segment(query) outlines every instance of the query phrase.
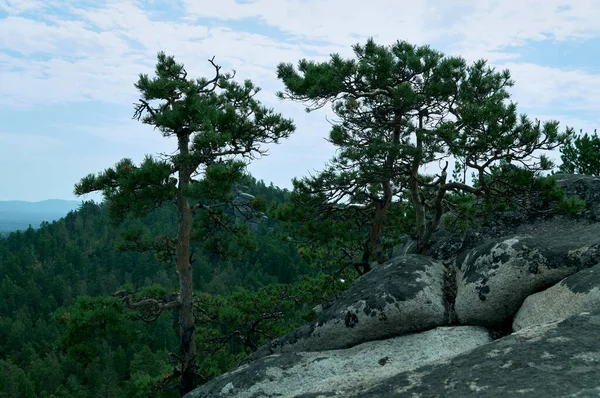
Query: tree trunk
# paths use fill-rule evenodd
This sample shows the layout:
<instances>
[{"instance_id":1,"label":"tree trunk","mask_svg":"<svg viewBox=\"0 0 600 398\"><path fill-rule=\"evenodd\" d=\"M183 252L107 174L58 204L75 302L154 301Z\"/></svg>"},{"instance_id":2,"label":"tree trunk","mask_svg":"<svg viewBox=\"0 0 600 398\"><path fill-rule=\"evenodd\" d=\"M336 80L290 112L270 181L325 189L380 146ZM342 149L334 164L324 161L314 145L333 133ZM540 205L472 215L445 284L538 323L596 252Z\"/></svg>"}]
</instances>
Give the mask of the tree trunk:
<instances>
[{"instance_id":1,"label":"tree trunk","mask_svg":"<svg viewBox=\"0 0 600 398\"><path fill-rule=\"evenodd\" d=\"M188 151L189 136L182 134L178 136L180 154L182 155L182 163L179 168L179 184L177 196L178 218L178 226L176 256L176 269L179 277L180 291L179 323L180 329L181 382L180 387L180 395L183 396L195 388L197 371L195 360L196 353L194 328L193 299L192 272L190 261L190 236L192 215L187 196L183 195L183 190L190 184L191 176L190 166L186 164Z\"/></svg>"},{"instance_id":2,"label":"tree trunk","mask_svg":"<svg viewBox=\"0 0 600 398\"><path fill-rule=\"evenodd\" d=\"M386 255L385 255L383 246L381 240L381 233L385 216L391 204L392 198L392 193L390 181L383 182L383 189L384 193L383 198L376 205L374 219L371 226L370 237L370 246L375 256L377 263L381 264L388 260Z\"/></svg>"},{"instance_id":3,"label":"tree trunk","mask_svg":"<svg viewBox=\"0 0 600 398\"><path fill-rule=\"evenodd\" d=\"M415 210L416 217L417 253L425 255L429 244L429 240L430 236L425 215L424 205L420 201L418 189L418 183L414 182L411 191L411 201Z\"/></svg>"},{"instance_id":4,"label":"tree trunk","mask_svg":"<svg viewBox=\"0 0 600 398\"><path fill-rule=\"evenodd\" d=\"M189 259L189 242L191 222L191 213L186 196L178 197L179 219L179 225L177 251L177 269L179 277L180 289L180 303L179 314L180 336L181 371L182 375L180 392L182 396L191 391L195 386L196 377L195 348L193 302L192 271Z\"/></svg>"},{"instance_id":5,"label":"tree trunk","mask_svg":"<svg viewBox=\"0 0 600 398\"><path fill-rule=\"evenodd\" d=\"M417 252L420 254L426 254L429 243L429 236L424 203L422 203L420 196L420 189L418 177L418 171L421 164L423 145L423 116L420 112L419 117L419 127L416 133L416 153L411 167L410 200L414 207L416 220L417 246Z\"/></svg>"}]
</instances>

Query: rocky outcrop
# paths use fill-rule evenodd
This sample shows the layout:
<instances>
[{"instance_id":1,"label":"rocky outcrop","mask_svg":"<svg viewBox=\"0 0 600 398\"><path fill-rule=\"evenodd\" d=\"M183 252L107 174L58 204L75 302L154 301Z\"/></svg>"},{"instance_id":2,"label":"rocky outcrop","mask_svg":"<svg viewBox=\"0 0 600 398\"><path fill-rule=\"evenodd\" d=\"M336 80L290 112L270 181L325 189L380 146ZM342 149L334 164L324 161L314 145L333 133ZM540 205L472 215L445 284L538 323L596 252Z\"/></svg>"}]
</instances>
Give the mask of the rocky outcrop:
<instances>
[{"instance_id":1,"label":"rocky outcrop","mask_svg":"<svg viewBox=\"0 0 600 398\"><path fill-rule=\"evenodd\" d=\"M458 398L471 397L501 398L522 396L531 398L564 397L600 397L600 343L597 338L600 327L600 311L573 316L562 322L536 326L522 330L444 362L425 366L398 374L382 382L367 391L347 396L366 398L421 397L454 397ZM322 396L331 396L330 391L323 392Z\"/></svg>"},{"instance_id":2,"label":"rocky outcrop","mask_svg":"<svg viewBox=\"0 0 600 398\"><path fill-rule=\"evenodd\" d=\"M288 352L332 350L351 347L361 343L429 329L449 323L449 314L443 296L445 269L441 263L420 255L412 255L395 258L383 265L377 267L357 280L345 293L341 299L320 313L318 317L284 337L274 340L247 358L245 362L276 353Z\"/></svg>"},{"instance_id":3,"label":"rocky outcrop","mask_svg":"<svg viewBox=\"0 0 600 398\"><path fill-rule=\"evenodd\" d=\"M598 177L582 175L562 174L556 174L555 178L559 185L566 191L569 196L576 196L586 201L586 206L579 218L591 222L600 222L600 178Z\"/></svg>"},{"instance_id":4,"label":"rocky outcrop","mask_svg":"<svg viewBox=\"0 0 600 398\"><path fill-rule=\"evenodd\" d=\"M564 279L557 284L543 291L527 297L515 317L513 323L513 330L517 331L526 327L563 320L583 312L590 312L600 308L600 264L591 268L584 270Z\"/></svg>"},{"instance_id":5,"label":"rocky outcrop","mask_svg":"<svg viewBox=\"0 0 600 398\"><path fill-rule=\"evenodd\" d=\"M591 224L572 227L559 233L544 235L544 230L539 230L537 235L515 236L483 244L461 255L457 260L460 275L457 285L457 294L455 308L459 323L487 326L499 326L510 323L526 298L532 294L538 292L551 286L568 276L597 263L600 259L600 224Z\"/></svg>"},{"instance_id":6,"label":"rocky outcrop","mask_svg":"<svg viewBox=\"0 0 600 398\"><path fill-rule=\"evenodd\" d=\"M568 196L575 197L585 200L585 207L581 214L574 216L562 215L552 211L543 213L527 212L523 210L516 210L497 215L492 219L486 221L483 225L476 229L472 229L462 233L451 232L442 227L433 234L429 256L445 263L451 263L462 253L475 247L482 243L504 238L509 236L524 235L542 236L556 234L582 225L600 222L600 178L589 176L562 174L556 174L555 178L559 186L563 188ZM403 238L404 243L394 248L391 252L397 255L403 251L414 252L417 244L408 237Z\"/></svg>"},{"instance_id":7,"label":"rocky outcrop","mask_svg":"<svg viewBox=\"0 0 600 398\"><path fill-rule=\"evenodd\" d=\"M224 377L216 378L187 396L188 398L233 397L241 398L262 397L276 397L317 396L321 394L331 394L339 396L348 396L367 389L401 372L438 361L448 359L492 341L486 329L475 327L442 327L418 334L413 334L380 341L367 342L349 349L329 351L288 353L272 355L258 360L250 365L244 365Z\"/></svg>"},{"instance_id":8,"label":"rocky outcrop","mask_svg":"<svg viewBox=\"0 0 600 398\"><path fill-rule=\"evenodd\" d=\"M392 250L392 258L357 280L337 302L322 311L317 319L259 349L237 369L212 380L186 397L323 397L336 396L359 397L501 397L516 396L539 397L583 397L600 396L600 206L600 178L561 175L558 182L571 194L576 194L587 201L585 213L578 217L555 216L530 218L511 215L509 223L492 225L460 236L439 232L429 257L415 254L410 240Z\"/></svg>"}]
</instances>

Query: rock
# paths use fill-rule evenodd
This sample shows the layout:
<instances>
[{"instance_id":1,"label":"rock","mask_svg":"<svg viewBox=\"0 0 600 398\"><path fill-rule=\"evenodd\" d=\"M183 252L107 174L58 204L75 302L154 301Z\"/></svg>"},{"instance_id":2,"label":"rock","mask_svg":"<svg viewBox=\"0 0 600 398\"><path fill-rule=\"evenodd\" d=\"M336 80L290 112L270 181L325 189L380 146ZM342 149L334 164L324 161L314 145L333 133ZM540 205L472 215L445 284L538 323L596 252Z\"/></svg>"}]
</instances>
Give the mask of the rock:
<instances>
[{"instance_id":1,"label":"rock","mask_svg":"<svg viewBox=\"0 0 600 398\"><path fill-rule=\"evenodd\" d=\"M317 396L322 393L329 392L339 396L346 396L374 386L378 383L399 373L467 352L491 341L487 329L475 327L442 327L420 333L407 335L385 340L364 343L348 349L316 352L286 353L265 357L209 382L186 396L186 398L207 397L235 397L239 398L262 397L276 397Z\"/></svg>"},{"instance_id":2,"label":"rock","mask_svg":"<svg viewBox=\"0 0 600 398\"><path fill-rule=\"evenodd\" d=\"M571 196L575 194L587 201L584 213L576 218L557 214L530 216L518 211L500 215L489 224L463 234L436 231L428 256L414 254L414 243L407 239L391 251L392 258L357 280L338 302L324 303L317 319L259 349L237 369L212 380L186 397L296 397L311 398L335 396L356 397L556 397L600 397L600 177L560 175L556 178Z\"/></svg>"},{"instance_id":3,"label":"rock","mask_svg":"<svg viewBox=\"0 0 600 398\"><path fill-rule=\"evenodd\" d=\"M272 341L270 345L266 345L246 359L244 363L275 353L306 351L318 351L348 348L364 342L398 336L404 334L421 331L448 324L449 315L444 298L444 278L445 268L439 263L427 257L418 255L409 255L395 258L377 267L354 282L341 299L321 312L317 318L283 337Z\"/></svg>"},{"instance_id":4,"label":"rock","mask_svg":"<svg viewBox=\"0 0 600 398\"><path fill-rule=\"evenodd\" d=\"M498 327L511 322L527 296L545 289L579 270L593 266L600 261L600 224L581 224L559 233L544 235L544 231L538 231L538 236L516 236L487 243L465 253L457 259L459 271L455 308L459 323L463 324Z\"/></svg>"},{"instance_id":5,"label":"rock","mask_svg":"<svg viewBox=\"0 0 600 398\"><path fill-rule=\"evenodd\" d=\"M500 398L520 396L531 398L564 397L600 397L600 345L598 337L600 330L600 311L573 316L562 322L543 325L525 329L446 361L403 372L379 383L367 391L349 395L353 397L369 398L392 397L473 397ZM329 396L324 391L323 396Z\"/></svg>"},{"instance_id":6,"label":"rock","mask_svg":"<svg viewBox=\"0 0 600 398\"><path fill-rule=\"evenodd\" d=\"M417 254L416 245L416 241L408 236L404 234L401 238L402 243L391 248L388 253L388 258L392 259L393 258L410 254Z\"/></svg>"},{"instance_id":7,"label":"rock","mask_svg":"<svg viewBox=\"0 0 600 398\"><path fill-rule=\"evenodd\" d=\"M600 222L600 177L589 176L585 175L561 174L557 174L554 176L559 185L564 189L569 196L576 196L586 201L586 206L581 215L582 218L590 222Z\"/></svg>"},{"instance_id":8,"label":"rock","mask_svg":"<svg viewBox=\"0 0 600 398\"><path fill-rule=\"evenodd\" d=\"M444 228L440 228L433 234L428 255L444 263L456 258L462 252L472 249L480 244L510 236L528 234L538 235L542 230L546 233L559 232L566 228L585 223L595 223L600 222L600 177L582 175L558 174L554 176L559 186L563 188L568 196L575 196L586 201L585 210L578 216L562 215L552 211L542 214L520 210L515 210L496 215L479 227L462 233L448 231Z\"/></svg>"},{"instance_id":9,"label":"rock","mask_svg":"<svg viewBox=\"0 0 600 398\"><path fill-rule=\"evenodd\" d=\"M561 321L579 313L591 311L600 308L600 265L595 266L579 272L564 279L557 284L543 291L527 297L514 319L513 324L513 330L517 331L527 327L533 326L556 321Z\"/></svg>"}]
</instances>

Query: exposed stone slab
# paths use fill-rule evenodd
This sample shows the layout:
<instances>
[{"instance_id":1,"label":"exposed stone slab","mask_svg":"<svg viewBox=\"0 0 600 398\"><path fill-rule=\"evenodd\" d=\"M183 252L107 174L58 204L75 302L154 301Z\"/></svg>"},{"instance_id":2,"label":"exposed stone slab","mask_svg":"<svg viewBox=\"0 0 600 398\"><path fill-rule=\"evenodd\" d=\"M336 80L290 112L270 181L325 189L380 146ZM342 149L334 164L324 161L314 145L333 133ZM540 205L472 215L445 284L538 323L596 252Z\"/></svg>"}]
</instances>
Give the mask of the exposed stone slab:
<instances>
[{"instance_id":1,"label":"exposed stone slab","mask_svg":"<svg viewBox=\"0 0 600 398\"><path fill-rule=\"evenodd\" d=\"M514 319L513 324L513 330L517 331L527 327L557 321L561 321L582 312L593 311L600 308L600 264L591 268L580 271L564 279L557 284L543 291L527 297Z\"/></svg>"},{"instance_id":2,"label":"exposed stone slab","mask_svg":"<svg viewBox=\"0 0 600 398\"><path fill-rule=\"evenodd\" d=\"M477 325L494 327L512 323L512 319L528 296L552 286L564 278L581 270L597 264L600 260L600 224L585 224L566 232L557 234L536 236L528 235L511 237L483 244L461 255L457 260L459 267L455 308L458 319L461 324Z\"/></svg>"},{"instance_id":3,"label":"exposed stone slab","mask_svg":"<svg viewBox=\"0 0 600 398\"><path fill-rule=\"evenodd\" d=\"M559 182L571 194L576 194L587 201L585 212L576 218L547 213L534 215L518 211L500 215L482 228L460 235L437 231L428 257L414 255L414 242L407 239L390 253L396 257L357 280L340 301L326 306L317 319L262 348L239 368L208 383L192 393L188 397L397 397L585 397L600 396L600 275L600 177L560 175ZM489 335L500 335L514 325L519 331L491 342ZM444 327L453 317L472 326ZM491 326L488 332L482 326Z\"/></svg>"},{"instance_id":4,"label":"exposed stone slab","mask_svg":"<svg viewBox=\"0 0 600 398\"><path fill-rule=\"evenodd\" d=\"M579 314L559 323L548 324L525 329L464 354L459 355L442 363L428 365L393 376L365 392L360 392L348 396L365 398L424 397L433 398L440 397L472 397L501 398L521 396L531 398L564 397L600 397L600 345L598 338L600 331L600 312Z\"/></svg>"},{"instance_id":5,"label":"exposed stone slab","mask_svg":"<svg viewBox=\"0 0 600 398\"><path fill-rule=\"evenodd\" d=\"M401 372L464 353L491 341L487 329L476 327L443 327L432 330L385 340L369 342L344 350L276 354L258 360L213 380L186 396L187 398L206 397L236 397L240 398L263 397L303 397L332 396L347 396L373 386L377 383Z\"/></svg>"}]
</instances>

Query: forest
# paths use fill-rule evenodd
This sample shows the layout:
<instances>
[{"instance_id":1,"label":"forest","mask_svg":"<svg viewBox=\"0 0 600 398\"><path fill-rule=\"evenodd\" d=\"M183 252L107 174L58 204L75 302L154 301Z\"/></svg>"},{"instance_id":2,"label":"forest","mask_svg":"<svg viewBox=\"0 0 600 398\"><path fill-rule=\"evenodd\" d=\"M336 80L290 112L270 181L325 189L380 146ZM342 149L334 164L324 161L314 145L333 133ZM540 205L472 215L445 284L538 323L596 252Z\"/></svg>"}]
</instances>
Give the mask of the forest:
<instances>
[{"instance_id":1,"label":"forest","mask_svg":"<svg viewBox=\"0 0 600 398\"><path fill-rule=\"evenodd\" d=\"M0 396L51 397L146 397L153 393L160 397L179 396L178 390L163 392L161 386L163 377L172 373L169 353L178 353L177 313L170 311L154 314L139 313L127 309L113 293L125 289L139 292L140 296L158 298L172 293L178 289L176 274L152 253L115 250L123 242L122 232L131 228L143 228L154 234L165 233L173 229L173 210L165 206L146 218L115 228L111 224L104 205L86 201L80 209L55 222L42 224L39 228L13 232L0 240L0 274L2 278L0 290ZM199 255L194 263L194 282L199 294L211 308L198 323L200 363L198 372L208 379L231 368L245 353L245 346L234 339L226 340L231 333L248 332L248 323L261 320L261 330L265 336L283 334L302 322L302 316L308 316L313 302L322 302L322 297L316 297L329 288L312 286L316 298L309 299L302 277L315 279L316 272L299 257L297 246L279 236L285 232L277 222L267 220L254 228L254 250L223 260L209 254ZM283 203L288 192L247 176L247 190L273 204ZM284 311L285 316L262 320L263 313L278 313ZM292 296L302 288L305 302L297 303ZM253 344L262 344L265 339L257 337ZM280 292L288 294L290 298L281 300ZM245 302L243 306L234 306L235 301Z\"/></svg>"},{"instance_id":2,"label":"forest","mask_svg":"<svg viewBox=\"0 0 600 398\"><path fill-rule=\"evenodd\" d=\"M600 138L595 134L576 134L572 128L561 129L558 121L538 121L518 112L507 90L514 84L508 70L497 71L482 60L469 65L461 57L449 57L426 46L416 46L402 41L384 47L371 40L353 47L355 58L345 59L334 53L328 62L299 61L297 66L281 63L275 71L285 87L278 98L301 103L309 112L330 105L338 120L332 124L328 140L339 149L319 174L293 179L293 191L283 190L246 173L246 165L264 154L263 144L278 143L295 133L295 123L263 105L254 97L259 90L251 81L238 82L210 58L215 76L191 80L182 64L159 52L154 77L141 74L135 85L141 96L133 111L134 118L154 128L167 139L177 140L177 152L169 156L148 155L138 166L127 158L99 173L83 176L73 189L77 195L101 191L103 203L86 202L60 220L0 236L0 397L176 397L235 367L246 356L274 338L286 334L315 316L355 280L389 258L390 249L408 239L416 241L419 253L425 255L436 231L442 228L458 233L476 227L499 212L514 210L542 213L552 210L576 215L583 207L581 199L566 196L553 179L554 172L600 175ZM557 167L546 154L560 150L562 163ZM439 171L432 175L424 174L424 166L436 164Z\"/></svg>"}]
</instances>

